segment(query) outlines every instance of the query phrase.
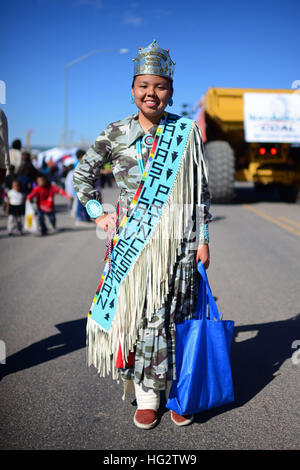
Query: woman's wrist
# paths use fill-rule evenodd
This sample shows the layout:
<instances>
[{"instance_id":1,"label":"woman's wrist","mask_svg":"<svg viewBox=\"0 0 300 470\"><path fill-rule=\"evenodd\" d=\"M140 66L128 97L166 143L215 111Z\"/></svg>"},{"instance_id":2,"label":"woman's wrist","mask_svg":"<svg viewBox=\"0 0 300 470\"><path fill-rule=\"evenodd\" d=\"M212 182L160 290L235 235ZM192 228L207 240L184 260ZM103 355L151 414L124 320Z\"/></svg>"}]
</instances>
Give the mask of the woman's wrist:
<instances>
[{"instance_id":1,"label":"woman's wrist","mask_svg":"<svg viewBox=\"0 0 300 470\"><path fill-rule=\"evenodd\" d=\"M198 245L203 244L208 244L209 242L209 228L208 223L203 223L205 224L201 224L199 228L199 238Z\"/></svg>"},{"instance_id":2,"label":"woman's wrist","mask_svg":"<svg viewBox=\"0 0 300 470\"><path fill-rule=\"evenodd\" d=\"M94 219L95 223L97 223L105 218L108 214L109 213L104 212L106 213L104 213L100 216L96 218L92 219L93 221Z\"/></svg>"}]
</instances>

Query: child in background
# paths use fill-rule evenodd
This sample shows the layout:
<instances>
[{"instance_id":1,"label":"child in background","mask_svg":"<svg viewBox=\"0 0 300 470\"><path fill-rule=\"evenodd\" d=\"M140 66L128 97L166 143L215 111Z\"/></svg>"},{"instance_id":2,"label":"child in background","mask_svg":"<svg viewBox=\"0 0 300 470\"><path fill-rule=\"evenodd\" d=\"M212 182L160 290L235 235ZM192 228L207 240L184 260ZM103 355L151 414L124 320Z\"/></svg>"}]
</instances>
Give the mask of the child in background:
<instances>
[{"instance_id":1,"label":"child in background","mask_svg":"<svg viewBox=\"0 0 300 470\"><path fill-rule=\"evenodd\" d=\"M17 229L20 235L23 235L23 219L25 211L24 199L24 195L21 190L21 183L17 180L13 180L11 184L12 188L7 192L7 202L6 211L8 215L8 221L7 225L8 235L11 236L13 235L14 229Z\"/></svg>"},{"instance_id":2,"label":"child in background","mask_svg":"<svg viewBox=\"0 0 300 470\"><path fill-rule=\"evenodd\" d=\"M6 175L5 180L5 188L8 190L12 189L12 184L13 180L18 180L18 179L17 175L15 171L15 167L14 165L10 165L8 174Z\"/></svg>"},{"instance_id":3,"label":"child in background","mask_svg":"<svg viewBox=\"0 0 300 470\"><path fill-rule=\"evenodd\" d=\"M45 175L37 176L37 185L29 194L26 199L30 201L35 198L37 205L38 217L41 235L46 235L48 231L45 221L45 214L49 218L53 231L57 230L56 229L56 220L55 213L54 198L55 194L59 194L65 197L69 200L72 199L62 189L55 185L51 183L49 183L47 178Z\"/></svg>"}]
</instances>

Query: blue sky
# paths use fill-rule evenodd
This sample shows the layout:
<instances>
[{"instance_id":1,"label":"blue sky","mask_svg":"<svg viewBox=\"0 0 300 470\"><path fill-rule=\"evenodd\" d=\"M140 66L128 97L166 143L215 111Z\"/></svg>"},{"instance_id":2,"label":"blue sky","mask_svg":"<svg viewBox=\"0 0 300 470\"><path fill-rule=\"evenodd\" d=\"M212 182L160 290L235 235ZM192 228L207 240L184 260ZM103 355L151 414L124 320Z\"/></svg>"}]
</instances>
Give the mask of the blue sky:
<instances>
[{"instance_id":1,"label":"blue sky","mask_svg":"<svg viewBox=\"0 0 300 470\"><path fill-rule=\"evenodd\" d=\"M296 0L209 1L195 0L164 0L154 2L117 0L1 0L0 58L0 79L6 83L6 103L1 105L7 116L9 124L9 141L20 137L25 145L26 132L32 128L32 146L60 146L63 126L64 82L64 65L96 49L107 48L118 49L127 48L129 53L108 52L96 54L69 68L68 105L68 127L72 144L85 140L91 143L109 122L120 119L133 113L137 109L130 102L130 91L133 68L132 60L135 56L139 46L146 47L155 38L161 47L170 50L171 57L175 62L174 99L173 112L180 114L183 102L194 106L210 86L257 88L291 88L292 82L300 78L299 61L300 2Z\"/></svg>"}]
</instances>

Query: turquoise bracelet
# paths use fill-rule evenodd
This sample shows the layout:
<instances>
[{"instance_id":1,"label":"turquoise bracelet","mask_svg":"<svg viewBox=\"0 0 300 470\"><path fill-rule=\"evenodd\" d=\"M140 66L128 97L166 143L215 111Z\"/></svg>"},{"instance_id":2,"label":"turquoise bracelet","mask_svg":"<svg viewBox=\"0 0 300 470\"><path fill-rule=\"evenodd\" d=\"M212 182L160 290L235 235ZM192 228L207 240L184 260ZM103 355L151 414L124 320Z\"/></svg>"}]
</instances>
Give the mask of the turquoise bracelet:
<instances>
[{"instance_id":1,"label":"turquoise bracelet","mask_svg":"<svg viewBox=\"0 0 300 470\"><path fill-rule=\"evenodd\" d=\"M99 201L98 201L94 199L89 201L88 201L85 207L88 214L91 218L96 218L101 216L104 212L103 208Z\"/></svg>"},{"instance_id":2,"label":"turquoise bracelet","mask_svg":"<svg viewBox=\"0 0 300 470\"><path fill-rule=\"evenodd\" d=\"M208 243L209 241L209 234L208 223L201 225L199 235L199 240L203 240L204 238Z\"/></svg>"}]
</instances>

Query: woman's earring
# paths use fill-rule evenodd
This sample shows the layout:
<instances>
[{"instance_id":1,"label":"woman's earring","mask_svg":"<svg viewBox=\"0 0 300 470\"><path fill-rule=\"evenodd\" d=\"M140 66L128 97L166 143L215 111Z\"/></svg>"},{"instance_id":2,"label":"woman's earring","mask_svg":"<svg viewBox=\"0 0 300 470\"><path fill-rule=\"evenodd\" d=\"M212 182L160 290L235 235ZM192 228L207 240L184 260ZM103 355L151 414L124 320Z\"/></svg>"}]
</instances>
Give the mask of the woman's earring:
<instances>
[{"instance_id":1,"label":"woman's earring","mask_svg":"<svg viewBox=\"0 0 300 470\"><path fill-rule=\"evenodd\" d=\"M170 98L168 103L170 107L173 105L173 100L174 99Z\"/></svg>"},{"instance_id":2,"label":"woman's earring","mask_svg":"<svg viewBox=\"0 0 300 470\"><path fill-rule=\"evenodd\" d=\"M134 96L135 95L131 95L131 104L134 104L135 103Z\"/></svg>"}]
</instances>

